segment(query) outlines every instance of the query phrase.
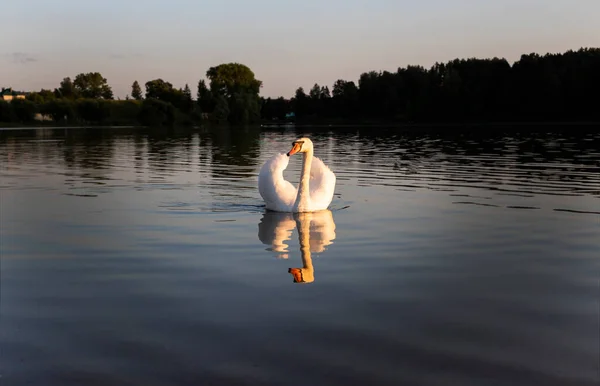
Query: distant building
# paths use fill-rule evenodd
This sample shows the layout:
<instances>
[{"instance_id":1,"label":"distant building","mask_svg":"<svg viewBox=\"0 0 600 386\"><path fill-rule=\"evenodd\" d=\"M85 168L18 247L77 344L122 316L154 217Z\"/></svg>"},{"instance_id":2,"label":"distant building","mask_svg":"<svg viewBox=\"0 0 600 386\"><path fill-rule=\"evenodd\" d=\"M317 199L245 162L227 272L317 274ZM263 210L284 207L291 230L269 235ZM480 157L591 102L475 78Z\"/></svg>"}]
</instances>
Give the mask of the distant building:
<instances>
[{"instance_id":1,"label":"distant building","mask_svg":"<svg viewBox=\"0 0 600 386\"><path fill-rule=\"evenodd\" d=\"M0 91L0 95L2 99L3 100L9 102L14 99L24 99L26 95L18 93L17 93L12 90L12 88L4 88Z\"/></svg>"}]
</instances>

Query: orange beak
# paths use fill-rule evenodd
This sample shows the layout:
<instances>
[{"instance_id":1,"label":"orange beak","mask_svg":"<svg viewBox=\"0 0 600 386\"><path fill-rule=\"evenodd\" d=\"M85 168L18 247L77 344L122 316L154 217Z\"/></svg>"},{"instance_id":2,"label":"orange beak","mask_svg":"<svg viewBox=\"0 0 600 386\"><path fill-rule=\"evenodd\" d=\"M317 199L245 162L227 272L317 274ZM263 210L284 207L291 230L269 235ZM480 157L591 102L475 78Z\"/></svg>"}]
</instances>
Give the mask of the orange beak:
<instances>
[{"instance_id":1,"label":"orange beak","mask_svg":"<svg viewBox=\"0 0 600 386\"><path fill-rule=\"evenodd\" d=\"M301 145L298 143L294 143L293 147L287 154L288 157L293 155L297 153L301 148Z\"/></svg>"}]
</instances>

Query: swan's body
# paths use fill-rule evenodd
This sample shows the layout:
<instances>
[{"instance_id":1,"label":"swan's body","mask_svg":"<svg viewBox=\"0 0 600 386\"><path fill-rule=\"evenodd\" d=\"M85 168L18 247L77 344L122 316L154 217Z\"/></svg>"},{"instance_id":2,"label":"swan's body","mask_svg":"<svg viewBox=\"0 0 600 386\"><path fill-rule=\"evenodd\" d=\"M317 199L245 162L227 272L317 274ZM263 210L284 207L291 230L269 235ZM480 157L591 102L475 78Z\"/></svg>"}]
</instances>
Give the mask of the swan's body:
<instances>
[{"instance_id":1,"label":"swan's body","mask_svg":"<svg viewBox=\"0 0 600 386\"><path fill-rule=\"evenodd\" d=\"M279 154L266 161L261 168L258 180L259 192L266 204L266 209L281 212L313 212L327 209L333 198L336 180L335 174L318 158L313 156L313 145L309 138L302 138L294 142L294 146L290 152L286 154ZM283 178L283 171L287 168L290 156L298 152L303 154L303 161L300 182L298 188Z\"/></svg>"}]
</instances>

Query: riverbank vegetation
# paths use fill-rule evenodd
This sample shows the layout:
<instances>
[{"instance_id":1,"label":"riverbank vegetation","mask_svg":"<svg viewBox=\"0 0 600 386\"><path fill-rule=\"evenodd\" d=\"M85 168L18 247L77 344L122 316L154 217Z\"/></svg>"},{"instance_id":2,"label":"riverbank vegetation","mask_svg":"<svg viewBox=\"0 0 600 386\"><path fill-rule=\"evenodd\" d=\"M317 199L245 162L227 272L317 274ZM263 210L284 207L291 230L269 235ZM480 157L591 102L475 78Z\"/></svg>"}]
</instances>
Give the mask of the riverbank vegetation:
<instances>
[{"instance_id":1,"label":"riverbank vegetation","mask_svg":"<svg viewBox=\"0 0 600 386\"><path fill-rule=\"evenodd\" d=\"M262 121L332 122L458 123L481 122L600 122L600 48L583 48L576 51L554 54L527 54L511 65L504 59L457 59L444 63L437 63L427 70L421 66L408 66L394 71L372 71L361 74L357 82L339 79L331 86L315 84L307 91L300 86L291 98L261 98L259 94L262 83L247 66L237 63L228 63L209 68L204 79L198 81L195 96L187 84L181 89L162 79L149 80L144 84L145 93L137 81L133 82L130 94L123 100L116 100L106 78L96 72L64 78L57 89L26 93L25 98L0 101L0 123L29 124L43 118L55 124L84 124L165 126L195 124L205 122L254 123Z\"/></svg>"}]
</instances>

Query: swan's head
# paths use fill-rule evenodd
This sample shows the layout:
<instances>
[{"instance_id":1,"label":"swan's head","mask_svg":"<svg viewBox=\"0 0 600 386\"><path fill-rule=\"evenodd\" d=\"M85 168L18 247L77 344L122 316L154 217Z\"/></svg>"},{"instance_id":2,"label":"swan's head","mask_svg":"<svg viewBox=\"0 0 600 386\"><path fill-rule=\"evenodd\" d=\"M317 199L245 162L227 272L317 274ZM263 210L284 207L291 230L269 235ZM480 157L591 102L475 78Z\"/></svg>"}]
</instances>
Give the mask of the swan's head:
<instances>
[{"instance_id":1,"label":"swan's head","mask_svg":"<svg viewBox=\"0 0 600 386\"><path fill-rule=\"evenodd\" d=\"M292 274L294 283L310 283L314 282L314 269L310 268L289 268L288 273Z\"/></svg>"},{"instance_id":2,"label":"swan's head","mask_svg":"<svg viewBox=\"0 0 600 386\"><path fill-rule=\"evenodd\" d=\"M297 153L305 153L313 150L313 145L312 141L308 138L304 137L302 137L293 142L293 147L292 148L287 154L288 157L293 155Z\"/></svg>"}]
</instances>

